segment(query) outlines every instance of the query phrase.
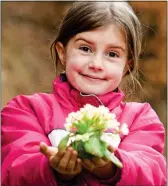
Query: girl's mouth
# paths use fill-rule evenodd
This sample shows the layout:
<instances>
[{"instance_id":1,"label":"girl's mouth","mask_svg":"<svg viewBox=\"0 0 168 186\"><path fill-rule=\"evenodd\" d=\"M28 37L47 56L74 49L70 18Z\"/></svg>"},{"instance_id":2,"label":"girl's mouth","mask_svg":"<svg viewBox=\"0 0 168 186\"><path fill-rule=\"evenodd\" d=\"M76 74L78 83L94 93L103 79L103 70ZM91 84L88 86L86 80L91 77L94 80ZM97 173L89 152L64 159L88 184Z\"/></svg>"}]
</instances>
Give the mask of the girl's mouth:
<instances>
[{"instance_id":1,"label":"girl's mouth","mask_svg":"<svg viewBox=\"0 0 168 186\"><path fill-rule=\"evenodd\" d=\"M104 80L106 79L98 77L91 75L80 74L83 76L88 79L93 80Z\"/></svg>"}]
</instances>

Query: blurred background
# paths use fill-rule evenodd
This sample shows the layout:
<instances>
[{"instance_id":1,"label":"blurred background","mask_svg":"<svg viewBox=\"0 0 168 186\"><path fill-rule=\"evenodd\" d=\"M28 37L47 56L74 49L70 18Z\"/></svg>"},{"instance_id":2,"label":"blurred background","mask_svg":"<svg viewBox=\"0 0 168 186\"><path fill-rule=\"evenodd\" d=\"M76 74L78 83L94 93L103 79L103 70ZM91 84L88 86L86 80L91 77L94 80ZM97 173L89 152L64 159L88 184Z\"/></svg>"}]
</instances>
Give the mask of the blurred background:
<instances>
[{"instance_id":1,"label":"blurred background","mask_svg":"<svg viewBox=\"0 0 168 186\"><path fill-rule=\"evenodd\" d=\"M72 2L37 2L1 2L1 7L2 13L1 15L2 33L2 101L1 106L3 107L10 99L19 94L31 94L37 92L52 92L52 82L55 77L54 65L50 56L50 46L53 40L55 39L57 27L64 13L68 9ZM166 128L167 123L166 116L167 103L166 66L166 12L167 2L132 2L130 3L140 19L144 27L144 32L143 53L140 62L140 68L142 72L142 77L143 81L142 86L145 93L142 101L146 101L150 103L159 116Z\"/></svg>"}]
</instances>

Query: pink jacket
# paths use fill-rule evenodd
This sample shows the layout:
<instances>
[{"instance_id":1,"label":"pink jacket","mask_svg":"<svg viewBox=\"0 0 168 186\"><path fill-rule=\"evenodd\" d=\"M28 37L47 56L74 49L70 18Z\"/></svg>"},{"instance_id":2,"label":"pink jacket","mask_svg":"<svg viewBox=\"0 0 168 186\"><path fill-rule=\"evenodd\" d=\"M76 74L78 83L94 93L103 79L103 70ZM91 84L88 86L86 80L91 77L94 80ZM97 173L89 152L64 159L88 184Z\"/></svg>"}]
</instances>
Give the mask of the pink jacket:
<instances>
[{"instance_id":1,"label":"pink jacket","mask_svg":"<svg viewBox=\"0 0 168 186\"><path fill-rule=\"evenodd\" d=\"M164 156L162 155L164 146L164 128L157 115L147 102L143 104L134 102L128 103L121 102L124 96L122 92L112 92L102 96L81 96L79 92L71 87L67 82L62 82L59 77L54 82L54 93L52 94L40 93L29 96L20 95L11 100L2 110L2 186L58 186L62 185L81 186L98 186L115 185L119 186L128 185L141 185L148 186L146 185L160 186L166 184L166 162ZM55 177L47 159L39 150L39 145L42 141L50 145L51 145L48 135L52 130L62 128L68 113L76 111L87 103L97 106L101 104L99 100L112 111L111 112L115 113L120 123L127 123L130 131L129 135L122 137L121 142L116 154L123 164L123 169L117 171L116 175L112 178L108 180L102 180L98 179L88 172L83 172L77 176L74 182L62 182Z\"/></svg>"}]
</instances>

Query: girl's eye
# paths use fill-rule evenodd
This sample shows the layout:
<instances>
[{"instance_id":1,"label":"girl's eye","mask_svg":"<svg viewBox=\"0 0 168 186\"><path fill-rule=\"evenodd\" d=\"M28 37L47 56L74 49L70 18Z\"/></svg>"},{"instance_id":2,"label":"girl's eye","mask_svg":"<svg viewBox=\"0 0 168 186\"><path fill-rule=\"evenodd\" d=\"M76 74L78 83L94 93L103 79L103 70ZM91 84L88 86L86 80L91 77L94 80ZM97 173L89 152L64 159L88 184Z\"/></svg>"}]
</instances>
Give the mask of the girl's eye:
<instances>
[{"instance_id":1,"label":"girl's eye","mask_svg":"<svg viewBox=\"0 0 168 186\"><path fill-rule=\"evenodd\" d=\"M109 52L108 55L110 57L119 57L119 55L117 53L113 52Z\"/></svg>"},{"instance_id":2,"label":"girl's eye","mask_svg":"<svg viewBox=\"0 0 168 186\"><path fill-rule=\"evenodd\" d=\"M80 48L79 46L79 49L85 52L91 52L91 49L89 47L85 46L81 46Z\"/></svg>"}]
</instances>

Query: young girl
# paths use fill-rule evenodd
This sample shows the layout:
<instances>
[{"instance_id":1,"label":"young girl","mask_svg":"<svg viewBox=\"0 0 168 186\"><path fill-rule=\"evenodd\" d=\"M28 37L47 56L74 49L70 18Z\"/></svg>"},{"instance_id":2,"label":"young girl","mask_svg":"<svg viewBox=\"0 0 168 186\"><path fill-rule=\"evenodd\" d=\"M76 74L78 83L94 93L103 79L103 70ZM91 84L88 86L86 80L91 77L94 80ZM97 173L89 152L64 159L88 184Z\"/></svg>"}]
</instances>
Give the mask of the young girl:
<instances>
[{"instance_id":1,"label":"young girl","mask_svg":"<svg viewBox=\"0 0 168 186\"><path fill-rule=\"evenodd\" d=\"M125 2L76 2L68 12L59 28L58 35L51 48L55 51L56 63L56 67L60 66L65 72L58 76L53 83L54 90L52 94L40 93L29 96L20 95L11 100L2 111L2 186L21 186L25 185L38 186L56 186L60 185L83 186L128 185L156 185L160 186L166 184L166 162L163 155L164 141L164 128L154 110L147 103L123 102L124 94L121 90L123 81L130 76L134 83L138 82L136 77L138 70L138 60L141 50L141 43L142 37L141 24L130 6ZM109 146L109 148L120 160L123 164L123 169L118 168L111 162L101 158L85 159L79 159L77 152L70 147L67 148L66 152L62 152L56 147L51 147L51 141L55 138L59 141L64 133L64 126L65 120L70 112L75 112L86 104L91 104L95 106L103 105L109 108L111 112L116 114L117 118L120 123L127 123L130 131L127 136L122 137L121 142L117 150Z\"/></svg>"}]
</instances>

